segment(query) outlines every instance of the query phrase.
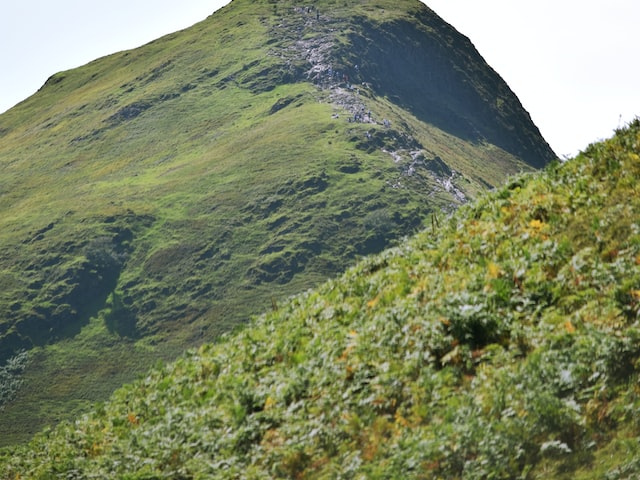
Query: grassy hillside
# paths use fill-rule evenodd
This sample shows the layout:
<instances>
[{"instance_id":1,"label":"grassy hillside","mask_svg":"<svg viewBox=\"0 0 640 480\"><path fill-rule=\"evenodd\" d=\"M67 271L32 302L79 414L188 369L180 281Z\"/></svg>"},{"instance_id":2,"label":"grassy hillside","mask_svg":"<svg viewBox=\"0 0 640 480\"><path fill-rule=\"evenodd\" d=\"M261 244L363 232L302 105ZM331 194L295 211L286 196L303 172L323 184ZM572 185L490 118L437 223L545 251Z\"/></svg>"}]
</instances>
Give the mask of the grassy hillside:
<instances>
[{"instance_id":1,"label":"grassy hillside","mask_svg":"<svg viewBox=\"0 0 640 480\"><path fill-rule=\"evenodd\" d=\"M203 22L132 51L117 53L77 69L53 75L36 95L0 116L0 360L3 371L22 372L21 382L8 380L0 424L0 445L24 440L43 426L69 416L145 371L159 359L171 359L187 348L215 338L243 320L339 273L361 256L377 252L429 223L432 212L451 211L489 186L501 184L508 175L545 164L554 155L514 95L466 39L419 2L305 2L236 0Z\"/></svg>"},{"instance_id":2,"label":"grassy hillside","mask_svg":"<svg viewBox=\"0 0 640 480\"><path fill-rule=\"evenodd\" d=\"M429 228L395 248L367 258L340 277L293 299L218 342L195 349L173 364L157 368L142 379L117 391L109 401L76 421L37 436L29 446L4 452L1 471L4 478L380 478L629 479L640 475L640 322L640 195L640 120L605 142L593 145L567 164L549 166L543 173L515 177L504 187L477 200L448 218L438 217Z\"/></svg>"}]
</instances>

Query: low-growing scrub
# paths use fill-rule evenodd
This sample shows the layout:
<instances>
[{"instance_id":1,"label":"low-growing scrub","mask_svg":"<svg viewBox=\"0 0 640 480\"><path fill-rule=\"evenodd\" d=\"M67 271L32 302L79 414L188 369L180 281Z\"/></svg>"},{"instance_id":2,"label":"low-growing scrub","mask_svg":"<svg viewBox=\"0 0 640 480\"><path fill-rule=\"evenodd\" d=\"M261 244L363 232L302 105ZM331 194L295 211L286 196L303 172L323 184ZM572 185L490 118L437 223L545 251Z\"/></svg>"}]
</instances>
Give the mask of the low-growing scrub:
<instances>
[{"instance_id":1,"label":"low-growing scrub","mask_svg":"<svg viewBox=\"0 0 640 480\"><path fill-rule=\"evenodd\" d=\"M235 0L202 22L133 50L117 53L51 77L36 94L0 116L0 364L25 348L38 360L27 368L19 398L7 403L0 419L0 446L26 441L41 428L63 419L148 370L156 361L175 359L175 353L211 341L277 302L337 276L363 256L382 251L422 228L433 212L450 211L513 174L543 166L555 156L514 94L467 40L417 0L316 2ZM98 356L104 363L76 382L67 372L85 372ZM503 108L495 110L496 98L503 98Z\"/></svg>"},{"instance_id":2,"label":"low-growing scrub","mask_svg":"<svg viewBox=\"0 0 640 480\"><path fill-rule=\"evenodd\" d=\"M0 367L0 411L2 410L5 403L13 399L14 395L21 385L23 381L21 376L28 362L28 354L25 350L7 360L4 365Z\"/></svg>"},{"instance_id":3,"label":"low-growing scrub","mask_svg":"<svg viewBox=\"0 0 640 480\"><path fill-rule=\"evenodd\" d=\"M640 361L640 198L635 191L640 175L640 120L635 122L608 141L590 146L574 160L550 167L543 174L522 176L396 247L362 261L339 278L296 297L215 344L207 344L115 393L111 400L76 421L38 435L28 446L5 450L0 469L4 478L453 478L480 479L595 478L620 479L640 476L640 391L638 380Z\"/></svg>"}]
</instances>

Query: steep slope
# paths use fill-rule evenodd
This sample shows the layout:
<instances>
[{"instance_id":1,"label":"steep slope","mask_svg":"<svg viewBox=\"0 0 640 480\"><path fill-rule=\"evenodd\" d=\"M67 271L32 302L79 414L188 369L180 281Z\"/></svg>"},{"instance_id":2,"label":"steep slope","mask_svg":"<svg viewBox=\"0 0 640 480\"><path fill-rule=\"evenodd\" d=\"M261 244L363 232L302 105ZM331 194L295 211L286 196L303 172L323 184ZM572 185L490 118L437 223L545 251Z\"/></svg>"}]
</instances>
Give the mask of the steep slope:
<instances>
[{"instance_id":1,"label":"steep slope","mask_svg":"<svg viewBox=\"0 0 640 480\"><path fill-rule=\"evenodd\" d=\"M640 476L640 398L638 388L640 361L640 197L636 192L640 174L640 119L607 142L593 145L571 162L546 169L545 173L519 177L397 247L368 258L337 279L293 299L276 312L258 318L247 329L191 352L175 363L152 371L147 377L118 391L110 401L77 421L38 436L28 447L5 452L0 470L6 478L51 478L72 472L82 478L419 478L624 479Z\"/></svg>"},{"instance_id":2,"label":"steep slope","mask_svg":"<svg viewBox=\"0 0 640 480\"><path fill-rule=\"evenodd\" d=\"M37 94L0 117L0 243L0 361L11 360L24 348L32 351L22 387L0 418L0 443L23 437L88 401L101 398L160 358L172 358L185 347L213 338L250 316L345 269L357 256L374 253L421 227L432 212L454 209L488 186L499 185L508 174L544 165L553 155L515 96L465 39L419 2L287 2L235 0L206 21L135 50L112 55L75 70L54 74Z\"/></svg>"}]
</instances>

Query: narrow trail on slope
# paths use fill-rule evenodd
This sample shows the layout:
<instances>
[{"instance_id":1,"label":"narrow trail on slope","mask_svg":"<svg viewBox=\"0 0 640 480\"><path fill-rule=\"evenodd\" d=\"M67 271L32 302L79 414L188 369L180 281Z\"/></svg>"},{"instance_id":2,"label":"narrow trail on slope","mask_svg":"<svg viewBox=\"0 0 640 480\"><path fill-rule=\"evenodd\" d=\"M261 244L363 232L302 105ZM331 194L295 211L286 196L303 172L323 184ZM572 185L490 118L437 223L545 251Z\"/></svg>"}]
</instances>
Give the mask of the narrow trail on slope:
<instances>
[{"instance_id":1,"label":"narrow trail on slope","mask_svg":"<svg viewBox=\"0 0 640 480\"><path fill-rule=\"evenodd\" d=\"M375 97L372 86L362 74L358 65L347 66L335 56L339 34L345 26L329 15L322 13L314 6L299 6L291 8L271 28L271 37L283 41L279 44L275 43L269 54L282 60L289 68L291 73L301 80L313 83L321 94L319 101L329 103L333 108L333 119L346 118L346 122L354 125L371 125L372 129L363 132L362 148L367 151L379 150L389 155L400 171L397 181L389 183L392 188L404 188L407 177L426 175L431 178L436 190L448 192L452 197L454 207L468 201L467 195L455 184L460 174L447 166L441 158L430 153L408 133L395 129L389 119L383 118L372 108L370 100Z\"/></svg>"}]
</instances>

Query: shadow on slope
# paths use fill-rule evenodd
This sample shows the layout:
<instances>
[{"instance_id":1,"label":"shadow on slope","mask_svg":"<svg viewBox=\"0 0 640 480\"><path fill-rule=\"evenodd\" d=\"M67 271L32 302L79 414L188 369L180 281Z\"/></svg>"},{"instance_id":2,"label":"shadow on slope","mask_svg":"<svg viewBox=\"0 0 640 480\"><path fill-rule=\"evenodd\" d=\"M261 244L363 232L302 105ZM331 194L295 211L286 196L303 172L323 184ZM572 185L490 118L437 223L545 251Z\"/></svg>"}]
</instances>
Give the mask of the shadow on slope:
<instances>
[{"instance_id":1,"label":"shadow on slope","mask_svg":"<svg viewBox=\"0 0 640 480\"><path fill-rule=\"evenodd\" d=\"M468 39L440 19L426 8L417 14L417 21L397 20L379 25L361 18L358 32L349 35L351 45L340 52L346 63L354 66L355 82L365 81L373 85L378 93L385 96L423 120L461 138L476 142L487 141L521 158L534 167L540 168L556 157L514 94L496 72L489 67Z\"/></svg>"}]
</instances>

